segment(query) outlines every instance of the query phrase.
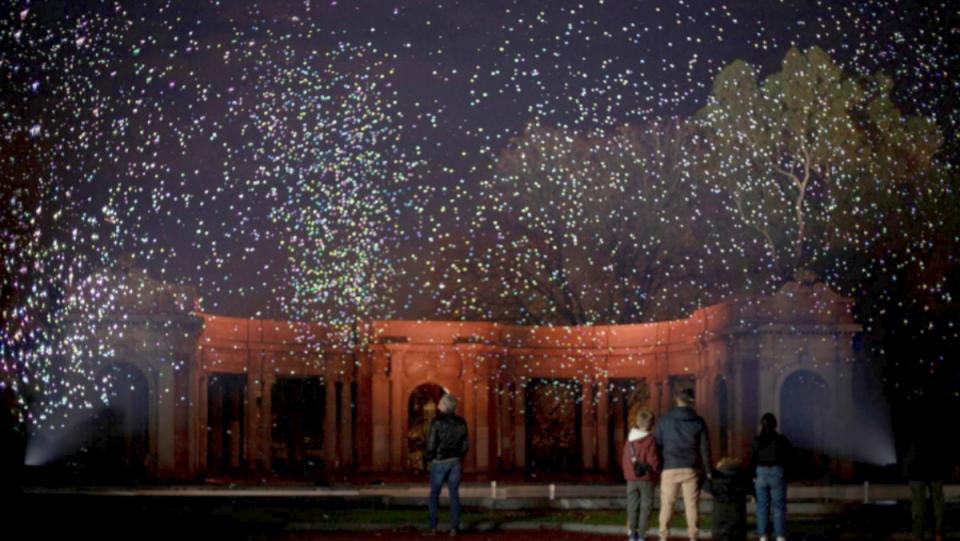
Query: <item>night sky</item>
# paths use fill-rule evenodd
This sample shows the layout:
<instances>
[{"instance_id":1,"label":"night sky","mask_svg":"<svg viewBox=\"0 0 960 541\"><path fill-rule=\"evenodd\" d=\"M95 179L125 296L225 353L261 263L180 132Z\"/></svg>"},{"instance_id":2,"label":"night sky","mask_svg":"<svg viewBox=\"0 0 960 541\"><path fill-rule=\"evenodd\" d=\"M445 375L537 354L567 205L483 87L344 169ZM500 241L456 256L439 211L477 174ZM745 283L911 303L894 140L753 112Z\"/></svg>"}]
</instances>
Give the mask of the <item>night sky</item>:
<instances>
[{"instance_id":1,"label":"night sky","mask_svg":"<svg viewBox=\"0 0 960 541\"><path fill-rule=\"evenodd\" d=\"M0 24L3 130L7 137L27 136L43 154L45 190L63 214L35 250L48 271L63 281L131 253L155 278L197 286L204 311L235 315L343 319L363 305L364 316L429 317L433 299L423 277L440 244L465 234L465 216L474 211L477 184L491 173L496 155L531 121L578 131L643 123L660 116L691 115L705 104L716 71L737 58L751 63L763 74L776 70L789 47L821 46L851 73L885 72L896 78L895 94L903 111L935 117L955 149L958 46L957 6L954 2L656 1L368 2L303 0L259 2L9 2ZM289 299L318 294L316 288L341 291L325 301L328 313L304 310ZM353 252L334 256L329 268L289 257L292 251L330 252L347 245ZM331 190L318 196L308 188L332 180Z\"/></svg>"}]
</instances>

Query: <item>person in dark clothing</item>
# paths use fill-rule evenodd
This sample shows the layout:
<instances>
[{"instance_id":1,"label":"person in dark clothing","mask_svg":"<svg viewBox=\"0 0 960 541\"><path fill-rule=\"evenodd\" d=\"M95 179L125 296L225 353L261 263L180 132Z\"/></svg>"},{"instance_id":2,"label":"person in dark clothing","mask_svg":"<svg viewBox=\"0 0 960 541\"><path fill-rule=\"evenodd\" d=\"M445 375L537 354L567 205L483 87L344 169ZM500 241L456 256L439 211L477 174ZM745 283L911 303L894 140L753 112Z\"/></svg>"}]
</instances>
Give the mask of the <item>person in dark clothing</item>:
<instances>
[{"instance_id":1,"label":"person in dark clothing","mask_svg":"<svg viewBox=\"0 0 960 541\"><path fill-rule=\"evenodd\" d=\"M692 390L686 388L675 397L675 407L662 417L656 428L656 439L662 459L663 470L661 476L661 505L659 519L660 537L665 540L668 536L669 527L678 490L682 490L689 540L697 540L699 533L699 502L701 475L705 475L709 479L712 474L709 440L705 422L694 410L694 396Z\"/></svg>"},{"instance_id":2,"label":"person in dark clothing","mask_svg":"<svg viewBox=\"0 0 960 541\"><path fill-rule=\"evenodd\" d=\"M704 487L713 497L712 526L713 538L720 541L745 541L747 537L747 516L746 511L747 497L753 494L753 486L749 474L742 468L739 459L727 457L719 461L714 470L712 478L706 482Z\"/></svg>"},{"instance_id":3,"label":"person in dark clothing","mask_svg":"<svg viewBox=\"0 0 960 541\"><path fill-rule=\"evenodd\" d=\"M943 525L945 508L943 486L949 472L949 457L943 443L935 441L922 432L911 440L904 462L904 473L908 480L911 492L912 538L918 541L924 539L927 519L928 501L927 495L928 490L932 501L934 524L934 537L936 541L943 541Z\"/></svg>"},{"instance_id":4,"label":"person in dark clothing","mask_svg":"<svg viewBox=\"0 0 960 541\"><path fill-rule=\"evenodd\" d=\"M636 415L635 423L629 433L623 450L621 463L624 477L627 482L628 537L630 541L638 541L645 538L649 518L652 508L654 489L659 476L660 464L656 442L651 432L654 416L649 410L641 410ZM646 465L646 472L638 476L634 464Z\"/></svg>"},{"instance_id":5,"label":"person in dark clothing","mask_svg":"<svg viewBox=\"0 0 960 541\"><path fill-rule=\"evenodd\" d=\"M787 481L786 474L793 451L789 440L777 431L777 418L771 413L766 413L762 416L760 433L754 440L751 447L750 468L754 478L756 497L756 516L758 535L761 541L767 541L770 530L768 520L772 508L773 533L777 541L786 541L786 509Z\"/></svg>"},{"instance_id":6,"label":"person in dark clothing","mask_svg":"<svg viewBox=\"0 0 960 541\"><path fill-rule=\"evenodd\" d=\"M429 526L432 533L436 533L438 518L439 497L444 483L447 484L451 506L450 523L450 535L456 535L459 527L460 510L459 487L462 472L461 461L469 449L466 424L463 418L455 415L457 401L455 397L445 393L438 405L438 413L429 427L424 457L430 469Z\"/></svg>"}]
</instances>

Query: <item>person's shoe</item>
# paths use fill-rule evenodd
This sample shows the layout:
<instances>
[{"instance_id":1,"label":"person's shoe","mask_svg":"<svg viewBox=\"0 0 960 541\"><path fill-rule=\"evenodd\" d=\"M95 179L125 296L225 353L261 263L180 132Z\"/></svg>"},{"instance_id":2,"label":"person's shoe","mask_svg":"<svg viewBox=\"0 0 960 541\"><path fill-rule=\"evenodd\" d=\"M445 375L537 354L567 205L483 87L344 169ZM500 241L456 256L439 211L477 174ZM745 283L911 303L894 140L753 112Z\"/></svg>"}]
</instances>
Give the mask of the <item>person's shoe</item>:
<instances>
[{"instance_id":1,"label":"person's shoe","mask_svg":"<svg viewBox=\"0 0 960 541\"><path fill-rule=\"evenodd\" d=\"M786 538L784 537L777 537L776 540L779 541L786 541Z\"/></svg>"},{"instance_id":2,"label":"person's shoe","mask_svg":"<svg viewBox=\"0 0 960 541\"><path fill-rule=\"evenodd\" d=\"M456 537L458 533L458 530L456 529L451 529L449 533L449 536L452 537Z\"/></svg>"},{"instance_id":3,"label":"person's shoe","mask_svg":"<svg viewBox=\"0 0 960 541\"><path fill-rule=\"evenodd\" d=\"M765 536L759 538L759 541L769 541L769 538Z\"/></svg>"},{"instance_id":4,"label":"person's shoe","mask_svg":"<svg viewBox=\"0 0 960 541\"><path fill-rule=\"evenodd\" d=\"M427 531L424 535L429 536L436 536L437 534L437 529L434 528Z\"/></svg>"}]
</instances>

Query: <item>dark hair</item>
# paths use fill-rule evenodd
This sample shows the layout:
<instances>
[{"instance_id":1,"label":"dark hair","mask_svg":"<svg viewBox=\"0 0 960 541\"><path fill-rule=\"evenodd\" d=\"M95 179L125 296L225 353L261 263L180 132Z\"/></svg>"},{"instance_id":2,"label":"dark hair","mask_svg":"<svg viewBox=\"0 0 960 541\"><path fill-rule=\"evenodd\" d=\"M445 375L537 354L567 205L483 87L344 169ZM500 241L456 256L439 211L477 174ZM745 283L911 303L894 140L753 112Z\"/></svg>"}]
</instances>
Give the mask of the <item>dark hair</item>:
<instances>
[{"instance_id":1,"label":"dark hair","mask_svg":"<svg viewBox=\"0 0 960 541\"><path fill-rule=\"evenodd\" d=\"M777 425L777 418L773 413L767 412L762 416L761 421L761 433L771 433L776 431Z\"/></svg>"},{"instance_id":2,"label":"dark hair","mask_svg":"<svg viewBox=\"0 0 960 541\"><path fill-rule=\"evenodd\" d=\"M681 405L686 406L693 406L695 403L694 391L690 388L686 388L679 392L676 396L676 402Z\"/></svg>"}]
</instances>

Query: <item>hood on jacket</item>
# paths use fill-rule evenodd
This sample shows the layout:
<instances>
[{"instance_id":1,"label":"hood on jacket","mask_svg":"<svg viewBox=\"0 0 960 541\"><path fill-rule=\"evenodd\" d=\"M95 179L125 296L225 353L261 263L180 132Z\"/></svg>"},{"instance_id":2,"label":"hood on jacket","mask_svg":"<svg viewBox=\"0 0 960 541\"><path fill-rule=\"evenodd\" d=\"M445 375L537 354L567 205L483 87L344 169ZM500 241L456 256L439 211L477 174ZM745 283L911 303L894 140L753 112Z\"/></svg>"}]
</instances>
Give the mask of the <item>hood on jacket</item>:
<instances>
[{"instance_id":1,"label":"hood on jacket","mask_svg":"<svg viewBox=\"0 0 960 541\"><path fill-rule=\"evenodd\" d=\"M644 431L638 428L634 427L630 431L628 437L628 441L637 441L651 434L650 432Z\"/></svg>"}]
</instances>

